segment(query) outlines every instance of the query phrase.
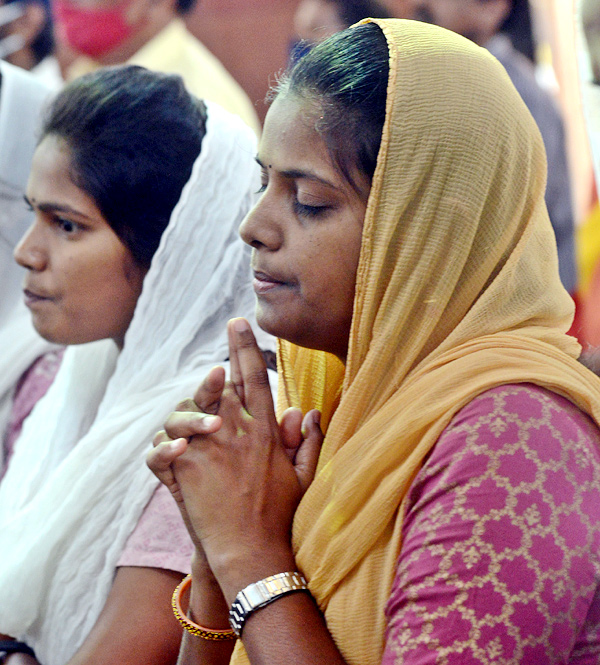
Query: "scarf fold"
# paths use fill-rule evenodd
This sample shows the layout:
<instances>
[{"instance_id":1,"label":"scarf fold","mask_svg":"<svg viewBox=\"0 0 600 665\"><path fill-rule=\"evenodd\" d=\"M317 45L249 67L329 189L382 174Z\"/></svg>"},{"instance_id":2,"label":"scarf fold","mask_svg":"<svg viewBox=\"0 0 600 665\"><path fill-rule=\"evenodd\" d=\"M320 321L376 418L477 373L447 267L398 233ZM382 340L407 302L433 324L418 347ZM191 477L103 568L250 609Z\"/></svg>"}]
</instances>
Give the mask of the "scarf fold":
<instances>
[{"instance_id":1,"label":"scarf fold","mask_svg":"<svg viewBox=\"0 0 600 665\"><path fill-rule=\"evenodd\" d=\"M543 144L536 125L502 67L489 53L465 39L435 26L399 20L373 20L387 37L390 67L386 119L364 225L346 370L336 358L280 341L278 407L325 408L326 434L315 478L297 509L293 527L293 544L299 568L306 576L339 650L350 665L379 665L384 652L385 613L402 541L403 502L415 474L453 416L481 392L503 383L532 382L563 395L600 423L600 381L576 361L581 348L567 333L575 307L560 282L555 241L544 203L546 165ZM246 658L239 644L232 662L241 663Z\"/></svg>"},{"instance_id":2,"label":"scarf fold","mask_svg":"<svg viewBox=\"0 0 600 665\"><path fill-rule=\"evenodd\" d=\"M94 625L106 601L121 551L158 483L144 463L152 438L181 397L191 394L210 367L225 363L229 353L225 322L234 315L253 318L254 298L249 277L249 250L238 237L238 226L253 203L258 186L258 170L253 162L257 143L251 130L240 120L210 103L203 147L150 266L120 355L111 339L68 348L54 383L26 421L6 475L0 487L0 631L28 642L45 665L64 665L78 649ZM274 345L264 333L258 340L263 349Z\"/></svg>"}]
</instances>

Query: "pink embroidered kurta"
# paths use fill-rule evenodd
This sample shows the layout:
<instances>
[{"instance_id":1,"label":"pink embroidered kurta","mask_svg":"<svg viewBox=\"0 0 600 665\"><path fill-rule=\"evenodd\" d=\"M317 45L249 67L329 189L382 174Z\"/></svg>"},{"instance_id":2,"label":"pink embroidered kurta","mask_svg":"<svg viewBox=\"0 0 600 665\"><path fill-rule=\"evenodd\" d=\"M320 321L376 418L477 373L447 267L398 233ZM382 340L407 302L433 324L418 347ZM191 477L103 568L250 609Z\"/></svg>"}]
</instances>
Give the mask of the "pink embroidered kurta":
<instances>
[{"instance_id":1,"label":"pink embroidered kurta","mask_svg":"<svg viewBox=\"0 0 600 665\"><path fill-rule=\"evenodd\" d=\"M488 664L541 665L559 663L590 665L600 664L600 436L593 422L565 399L533 385L525 384L503 386L487 391L460 411L443 433L410 489L404 526L402 548L392 592L386 610L389 624L383 665L477 665Z\"/></svg>"}]
</instances>

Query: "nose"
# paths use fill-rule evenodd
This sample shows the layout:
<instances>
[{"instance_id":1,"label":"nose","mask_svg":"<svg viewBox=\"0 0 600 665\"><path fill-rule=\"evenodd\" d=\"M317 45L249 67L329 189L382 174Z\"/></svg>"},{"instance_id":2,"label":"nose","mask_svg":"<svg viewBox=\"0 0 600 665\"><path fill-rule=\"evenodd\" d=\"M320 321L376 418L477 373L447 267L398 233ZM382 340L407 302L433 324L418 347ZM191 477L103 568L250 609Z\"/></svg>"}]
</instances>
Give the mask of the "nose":
<instances>
[{"instance_id":1,"label":"nose","mask_svg":"<svg viewBox=\"0 0 600 665\"><path fill-rule=\"evenodd\" d=\"M278 222L278 217L272 203L269 199L268 193L266 191L246 216L241 225L239 231L242 240L251 246L255 249L266 249L270 251L275 251L280 248L283 242L283 230L281 226Z\"/></svg>"},{"instance_id":2,"label":"nose","mask_svg":"<svg viewBox=\"0 0 600 665\"><path fill-rule=\"evenodd\" d=\"M34 222L25 233L15 248L13 254L15 261L20 265L26 269L39 272L43 270L46 266L47 260L47 253L45 249L41 235L36 222Z\"/></svg>"}]
</instances>

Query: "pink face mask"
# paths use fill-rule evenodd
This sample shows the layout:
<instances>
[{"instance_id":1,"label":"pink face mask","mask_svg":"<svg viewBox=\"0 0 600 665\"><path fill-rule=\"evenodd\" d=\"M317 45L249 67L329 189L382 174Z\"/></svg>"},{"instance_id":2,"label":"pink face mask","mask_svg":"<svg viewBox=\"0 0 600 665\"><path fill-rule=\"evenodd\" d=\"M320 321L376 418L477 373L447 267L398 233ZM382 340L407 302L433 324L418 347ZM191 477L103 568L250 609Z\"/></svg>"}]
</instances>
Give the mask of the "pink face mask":
<instances>
[{"instance_id":1,"label":"pink face mask","mask_svg":"<svg viewBox=\"0 0 600 665\"><path fill-rule=\"evenodd\" d=\"M130 2L124 3L116 7L100 9L80 7L78 3L71 0L53 0L53 10L56 24L63 41L76 52L94 58L98 58L110 52L130 37L135 30L135 26L126 21L125 11Z\"/></svg>"}]
</instances>

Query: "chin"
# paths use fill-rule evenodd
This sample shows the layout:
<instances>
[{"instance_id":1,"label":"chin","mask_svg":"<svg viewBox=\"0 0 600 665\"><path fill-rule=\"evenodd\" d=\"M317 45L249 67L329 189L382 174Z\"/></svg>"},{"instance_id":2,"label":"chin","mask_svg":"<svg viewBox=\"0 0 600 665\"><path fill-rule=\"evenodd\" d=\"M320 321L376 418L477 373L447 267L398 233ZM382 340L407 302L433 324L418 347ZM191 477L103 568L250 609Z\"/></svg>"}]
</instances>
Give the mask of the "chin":
<instances>
[{"instance_id":1,"label":"chin","mask_svg":"<svg viewBox=\"0 0 600 665\"><path fill-rule=\"evenodd\" d=\"M36 321L36 317L32 317L32 324L37 333L44 339L50 343L59 344L63 344L63 342L59 341L56 336L56 331L44 325L40 322Z\"/></svg>"},{"instance_id":2,"label":"chin","mask_svg":"<svg viewBox=\"0 0 600 665\"><path fill-rule=\"evenodd\" d=\"M37 325L34 323L34 327L36 331L42 338L51 343L61 346L65 346L81 344L95 341L99 338L90 338L80 332L76 334L71 333L73 332L54 329Z\"/></svg>"},{"instance_id":3,"label":"chin","mask_svg":"<svg viewBox=\"0 0 600 665\"><path fill-rule=\"evenodd\" d=\"M283 316L276 310L268 305L257 300L255 311L256 319L257 323L262 330L276 337L295 342L295 337L294 332L297 326L289 316Z\"/></svg>"},{"instance_id":4,"label":"chin","mask_svg":"<svg viewBox=\"0 0 600 665\"><path fill-rule=\"evenodd\" d=\"M37 332L42 338L51 343L62 346L66 346L74 343L69 336L66 337L55 331L49 331L40 327L34 326Z\"/></svg>"},{"instance_id":5,"label":"chin","mask_svg":"<svg viewBox=\"0 0 600 665\"><path fill-rule=\"evenodd\" d=\"M274 316L272 312L266 311L258 305L256 311L256 319L258 324L261 329L273 336L299 346L309 348L317 348L311 342L306 334L308 326L303 326L295 322L291 322L289 318Z\"/></svg>"}]
</instances>

